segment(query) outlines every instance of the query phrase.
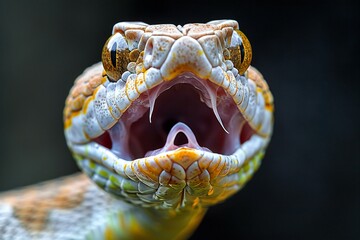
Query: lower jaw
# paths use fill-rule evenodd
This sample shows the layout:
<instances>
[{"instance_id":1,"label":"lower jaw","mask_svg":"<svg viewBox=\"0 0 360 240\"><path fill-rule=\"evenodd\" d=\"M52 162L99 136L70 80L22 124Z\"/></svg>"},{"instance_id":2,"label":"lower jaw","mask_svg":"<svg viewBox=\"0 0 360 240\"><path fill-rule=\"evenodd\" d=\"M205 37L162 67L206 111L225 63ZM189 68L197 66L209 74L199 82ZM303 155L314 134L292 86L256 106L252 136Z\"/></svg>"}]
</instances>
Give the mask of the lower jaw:
<instances>
[{"instance_id":1,"label":"lower jaw","mask_svg":"<svg viewBox=\"0 0 360 240\"><path fill-rule=\"evenodd\" d=\"M254 152L249 158L243 151L237 151L233 155L227 156L217 154L185 147L180 148L144 158L137 159L133 161L122 161L116 158L111 159L111 155L103 156L95 159L85 158L77 160L80 166L101 188L117 197L133 204L145 207L155 207L158 209L180 209L184 210L199 207L208 207L223 201L241 189L258 168L265 152L261 151ZM250 140L250 142L256 143L256 137ZM83 152L89 151L91 146L88 146ZM99 146L93 146L99 151ZM258 146L260 150L265 146Z\"/></svg>"}]
</instances>

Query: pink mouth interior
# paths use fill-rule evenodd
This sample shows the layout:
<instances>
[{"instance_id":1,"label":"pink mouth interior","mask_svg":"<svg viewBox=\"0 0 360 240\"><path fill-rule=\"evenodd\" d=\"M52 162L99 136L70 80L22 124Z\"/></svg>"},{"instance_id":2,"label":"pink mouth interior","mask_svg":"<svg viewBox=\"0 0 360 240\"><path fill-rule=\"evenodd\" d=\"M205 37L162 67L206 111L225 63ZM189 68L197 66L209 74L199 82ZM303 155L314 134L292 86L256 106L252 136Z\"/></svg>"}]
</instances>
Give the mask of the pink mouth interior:
<instances>
[{"instance_id":1,"label":"pink mouth interior","mask_svg":"<svg viewBox=\"0 0 360 240\"><path fill-rule=\"evenodd\" d=\"M243 143L249 139L254 132L244 119L229 95L221 88L207 80L203 80L190 73L186 73L177 77L169 82L163 83L143 94L136 100L132 104L114 126L94 141L110 149L120 158L130 160L158 154L162 152L174 150L180 147L186 147L228 155L233 153ZM150 123L149 115L153 106ZM218 119L216 115L216 109L218 113ZM215 111L212 109L216 106Z\"/></svg>"}]
</instances>

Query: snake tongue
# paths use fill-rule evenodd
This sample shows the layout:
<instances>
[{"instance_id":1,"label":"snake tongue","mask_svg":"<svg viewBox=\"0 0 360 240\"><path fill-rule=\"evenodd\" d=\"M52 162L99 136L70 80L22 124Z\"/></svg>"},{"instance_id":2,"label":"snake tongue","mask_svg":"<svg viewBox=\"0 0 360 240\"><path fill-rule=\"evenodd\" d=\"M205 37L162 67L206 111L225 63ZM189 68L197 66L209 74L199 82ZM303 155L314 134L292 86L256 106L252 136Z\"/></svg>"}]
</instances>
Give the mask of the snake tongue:
<instances>
[{"instance_id":1,"label":"snake tongue","mask_svg":"<svg viewBox=\"0 0 360 240\"><path fill-rule=\"evenodd\" d=\"M190 127L185 124L186 123L179 122L173 126L168 134L164 147L156 150L150 151L148 151L145 155L145 157L156 155L165 152L175 150L179 148L184 147L201 150L204 151L211 151L205 147L201 147L198 143L194 134ZM179 146L174 143L181 132L186 138L188 143L182 144Z\"/></svg>"}]
</instances>

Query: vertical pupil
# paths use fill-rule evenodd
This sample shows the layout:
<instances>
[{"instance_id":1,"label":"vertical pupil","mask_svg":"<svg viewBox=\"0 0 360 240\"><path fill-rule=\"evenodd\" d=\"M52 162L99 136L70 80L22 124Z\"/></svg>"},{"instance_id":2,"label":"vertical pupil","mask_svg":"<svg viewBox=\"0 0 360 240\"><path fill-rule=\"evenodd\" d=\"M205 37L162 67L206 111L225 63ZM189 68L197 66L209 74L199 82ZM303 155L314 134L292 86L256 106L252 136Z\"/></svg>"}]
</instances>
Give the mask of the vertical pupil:
<instances>
[{"instance_id":1,"label":"vertical pupil","mask_svg":"<svg viewBox=\"0 0 360 240\"><path fill-rule=\"evenodd\" d=\"M117 44L116 42L112 45L111 52L111 62L114 67L116 67L116 56Z\"/></svg>"},{"instance_id":2,"label":"vertical pupil","mask_svg":"<svg viewBox=\"0 0 360 240\"><path fill-rule=\"evenodd\" d=\"M244 60L245 50L242 42L241 41L240 47L241 61L242 64Z\"/></svg>"}]
</instances>

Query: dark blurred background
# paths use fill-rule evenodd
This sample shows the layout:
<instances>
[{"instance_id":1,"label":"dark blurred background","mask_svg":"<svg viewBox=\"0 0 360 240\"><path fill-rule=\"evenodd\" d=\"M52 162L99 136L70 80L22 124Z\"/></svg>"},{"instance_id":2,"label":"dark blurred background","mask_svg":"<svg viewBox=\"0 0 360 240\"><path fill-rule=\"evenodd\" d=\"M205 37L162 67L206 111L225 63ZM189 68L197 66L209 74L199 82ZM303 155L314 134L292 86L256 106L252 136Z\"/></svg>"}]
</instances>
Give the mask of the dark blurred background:
<instances>
[{"instance_id":1,"label":"dark blurred background","mask_svg":"<svg viewBox=\"0 0 360 240\"><path fill-rule=\"evenodd\" d=\"M276 239L360 239L360 197L359 171L360 167L359 120L359 1L343 1L322 3L299 1L229 1L185 2L125 0L119 1L26 1L0 0L0 132L0 191L70 174L78 170L66 146L63 135L62 116L64 101L75 78L86 67L100 60L102 46L111 33L113 24L120 21L139 20L152 24L157 23L184 24L188 22L204 22L214 19L230 18L238 21L241 29L250 39L253 49L253 63L266 77L273 93L276 105L276 120L273 138L262 166L251 182L240 192L224 203L210 209L202 224L191 239Z\"/></svg>"}]
</instances>

